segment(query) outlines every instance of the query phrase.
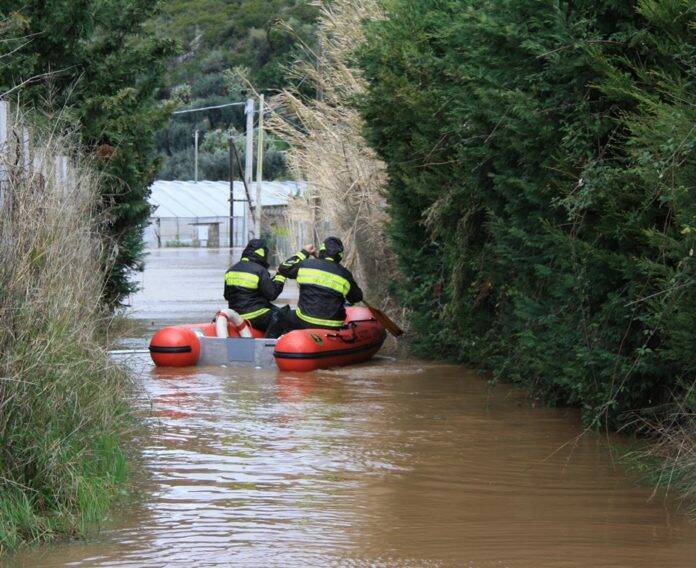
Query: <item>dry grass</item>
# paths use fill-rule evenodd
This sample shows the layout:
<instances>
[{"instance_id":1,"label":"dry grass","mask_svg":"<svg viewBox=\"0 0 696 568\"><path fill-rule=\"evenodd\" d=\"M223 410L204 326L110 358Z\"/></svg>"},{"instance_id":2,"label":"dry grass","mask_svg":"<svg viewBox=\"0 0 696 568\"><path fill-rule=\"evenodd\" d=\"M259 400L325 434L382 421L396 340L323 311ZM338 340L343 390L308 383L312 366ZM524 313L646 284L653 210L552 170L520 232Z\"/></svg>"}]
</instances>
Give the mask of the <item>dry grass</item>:
<instances>
[{"instance_id":1,"label":"dry grass","mask_svg":"<svg viewBox=\"0 0 696 568\"><path fill-rule=\"evenodd\" d=\"M0 415L0 553L25 543L67 534L79 534L88 523L99 519L125 476L127 468L121 447L122 435L130 420L126 395L131 387L129 376L108 359L103 331L111 321L101 302L106 260L97 211L99 180L87 164L69 163L66 171L54 157L71 151L69 140L44 137L41 143L35 133L30 160L26 160L21 141L22 128L16 127L5 152L0 152L0 168L3 172L3 202L0 213ZM22 123L15 115L14 124Z\"/></svg>"},{"instance_id":2,"label":"dry grass","mask_svg":"<svg viewBox=\"0 0 696 568\"><path fill-rule=\"evenodd\" d=\"M645 448L629 455L629 463L637 463L640 469L646 471L656 487L665 489L679 496L687 506L692 517L696 517L696 410L696 391L693 384L685 395L671 405L643 412L635 417L630 426L636 428L638 432L648 438L650 442Z\"/></svg>"},{"instance_id":3,"label":"dry grass","mask_svg":"<svg viewBox=\"0 0 696 568\"><path fill-rule=\"evenodd\" d=\"M313 86L319 96L315 99L301 96L297 90L285 90L271 101L272 115L267 127L291 146L288 156L289 166L298 178L308 181L308 190L304 196L291 203L288 216L291 234L298 237L295 247L303 244L302 239L322 239L333 233L343 239L347 252L346 263L353 271L365 290L368 299L386 309L403 323L404 315L389 298L388 287L399 275L385 230L388 220L385 208L384 190L387 179L384 165L370 148L362 135L363 121L351 103L354 97L364 91L365 84L358 69L351 62L351 55L365 40L363 29L364 21L382 17L381 9L375 0L337 0L322 6L318 33L321 54L306 48L306 60L298 63L291 70L298 83ZM311 227L315 235L307 235L306 227Z\"/></svg>"}]
</instances>

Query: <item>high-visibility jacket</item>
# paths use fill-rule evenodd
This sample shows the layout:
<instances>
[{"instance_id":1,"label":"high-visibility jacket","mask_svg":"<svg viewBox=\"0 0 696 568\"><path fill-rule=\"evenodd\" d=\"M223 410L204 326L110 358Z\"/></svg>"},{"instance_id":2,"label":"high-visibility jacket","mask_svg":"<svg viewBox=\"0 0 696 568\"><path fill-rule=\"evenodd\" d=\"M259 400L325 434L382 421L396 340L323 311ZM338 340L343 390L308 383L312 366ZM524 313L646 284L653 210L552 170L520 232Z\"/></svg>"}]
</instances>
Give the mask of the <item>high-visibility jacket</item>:
<instances>
[{"instance_id":1,"label":"high-visibility jacket","mask_svg":"<svg viewBox=\"0 0 696 568\"><path fill-rule=\"evenodd\" d=\"M266 251L259 249L255 251L250 246L244 252L241 260L230 268L225 275L224 296L230 308L236 311L245 319L251 321L266 314L271 311L272 306L271 302L279 296L283 289L286 278L278 274L272 278L265 264Z\"/></svg>"},{"instance_id":2,"label":"high-visibility jacket","mask_svg":"<svg viewBox=\"0 0 696 568\"><path fill-rule=\"evenodd\" d=\"M300 289L298 305L296 312L298 318L309 324L321 327L342 327L345 319L345 302L352 304L362 300L362 291L356 283L350 271L340 264L339 260L331 257L319 258L312 258L307 251L303 250L281 264L278 273L288 278L296 279Z\"/></svg>"}]
</instances>

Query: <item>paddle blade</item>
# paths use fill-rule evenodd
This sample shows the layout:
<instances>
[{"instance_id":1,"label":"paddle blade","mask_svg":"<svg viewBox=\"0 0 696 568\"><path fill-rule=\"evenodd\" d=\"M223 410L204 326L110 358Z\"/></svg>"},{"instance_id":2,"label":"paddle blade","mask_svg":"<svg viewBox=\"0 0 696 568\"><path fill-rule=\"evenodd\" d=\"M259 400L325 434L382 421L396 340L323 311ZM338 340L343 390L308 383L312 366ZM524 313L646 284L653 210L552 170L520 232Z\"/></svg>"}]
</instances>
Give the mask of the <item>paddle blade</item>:
<instances>
[{"instance_id":1,"label":"paddle blade","mask_svg":"<svg viewBox=\"0 0 696 568\"><path fill-rule=\"evenodd\" d=\"M380 310L364 302L365 304L370 310L374 318L391 334L395 337L399 337L404 333L402 329L395 323L385 314Z\"/></svg>"}]
</instances>

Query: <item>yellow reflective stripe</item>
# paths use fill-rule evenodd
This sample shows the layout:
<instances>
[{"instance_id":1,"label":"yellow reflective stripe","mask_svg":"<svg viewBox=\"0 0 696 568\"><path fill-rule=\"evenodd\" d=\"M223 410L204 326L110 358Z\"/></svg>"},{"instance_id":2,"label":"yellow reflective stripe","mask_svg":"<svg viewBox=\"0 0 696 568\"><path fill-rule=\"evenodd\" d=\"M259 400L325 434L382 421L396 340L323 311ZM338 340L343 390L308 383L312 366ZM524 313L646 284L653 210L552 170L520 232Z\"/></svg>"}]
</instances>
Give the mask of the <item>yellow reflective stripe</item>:
<instances>
[{"instance_id":1,"label":"yellow reflective stripe","mask_svg":"<svg viewBox=\"0 0 696 568\"><path fill-rule=\"evenodd\" d=\"M348 280L340 276L322 270L306 268L299 268L297 279L298 284L306 284L322 286L333 290L345 296L347 295L350 289L350 284Z\"/></svg>"},{"instance_id":2,"label":"yellow reflective stripe","mask_svg":"<svg viewBox=\"0 0 696 568\"><path fill-rule=\"evenodd\" d=\"M308 323L315 325L335 327L342 327L344 323L343 321L324 319L309 316L301 312L299 306L296 310L296 314L299 318Z\"/></svg>"},{"instance_id":3,"label":"yellow reflective stripe","mask_svg":"<svg viewBox=\"0 0 696 568\"><path fill-rule=\"evenodd\" d=\"M286 281L286 277L279 274L276 274L273 279L274 280L283 283Z\"/></svg>"},{"instance_id":4,"label":"yellow reflective stripe","mask_svg":"<svg viewBox=\"0 0 696 568\"><path fill-rule=\"evenodd\" d=\"M263 248L259 248L254 251L254 253L263 258L265 257L265 251Z\"/></svg>"},{"instance_id":5,"label":"yellow reflective stripe","mask_svg":"<svg viewBox=\"0 0 696 568\"><path fill-rule=\"evenodd\" d=\"M249 320L260 316L269 312L271 308L262 308L260 309L252 312L241 314L240 315L243 319Z\"/></svg>"},{"instance_id":6,"label":"yellow reflective stripe","mask_svg":"<svg viewBox=\"0 0 696 568\"><path fill-rule=\"evenodd\" d=\"M259 275L242 272L231 271L225 274L225 282L227 285L247 288L252 289L258 289Z\"/></svg>"}]
</instances>

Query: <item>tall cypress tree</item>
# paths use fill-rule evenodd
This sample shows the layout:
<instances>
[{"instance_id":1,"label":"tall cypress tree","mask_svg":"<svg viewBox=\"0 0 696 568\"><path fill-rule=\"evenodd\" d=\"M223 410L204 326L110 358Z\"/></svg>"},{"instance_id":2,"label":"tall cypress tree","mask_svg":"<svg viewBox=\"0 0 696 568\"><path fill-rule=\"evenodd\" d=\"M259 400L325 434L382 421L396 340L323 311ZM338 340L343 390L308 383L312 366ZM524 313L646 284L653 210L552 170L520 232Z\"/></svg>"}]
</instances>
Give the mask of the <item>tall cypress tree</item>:
<instances>
[{"instance_id":1,"label":"tall cypress tree","mask_svg":"<svg viewBox=\"0 0 696 568\"><path fill-rule=\"evenodd\" d=\"M164 76L166 58L174 52L174 41L144 34L143 25L156 11L158 0L0 0L0 15L13 15L23 26L12 46L18 48L0 67L0 93L22 84L15 96L22 104L36 108L46 119L67 129L78 126L86 151L93 152L102 147L100 163L103 173L104 205L107 211L109 232L113 240L112 268L105 288L105 299L112 305L118 305L134 288L128 278L131 270L140 266L142 255L142 230L149 216L148 189L156 170L154 133L166 118L166 111L156 103L156 95Z\"/></svg>"}]
</instances>

